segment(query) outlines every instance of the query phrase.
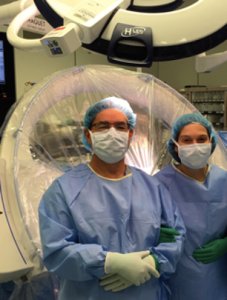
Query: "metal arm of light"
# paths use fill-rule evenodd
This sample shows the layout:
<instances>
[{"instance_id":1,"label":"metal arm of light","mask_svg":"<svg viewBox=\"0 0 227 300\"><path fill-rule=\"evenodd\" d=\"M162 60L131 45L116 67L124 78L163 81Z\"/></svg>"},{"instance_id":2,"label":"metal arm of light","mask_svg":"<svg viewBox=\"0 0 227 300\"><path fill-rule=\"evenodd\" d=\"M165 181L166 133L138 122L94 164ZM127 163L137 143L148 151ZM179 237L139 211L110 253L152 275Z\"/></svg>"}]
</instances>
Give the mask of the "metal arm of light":
<instances>
[{"instance_id":1,"label":"metal arm of light","mask_svg":"<svg viewBox=\"0 0 227 300\"><path fill-rule=\"evenodd\" d=\"M205 72L209 72L213 70L215 68L226 62L227 62L227 51L222 52L213 54L208 55L207 56L205 52L200 54L196 56L196 63L195 69L196 67L196 72L200 73Z\"/></svg>"},{"instance_id":2,"label":"metal arm of light","mask_svg":"<svg viewBox=\"0 0 227 300\"><path fill-rule=\"evenodd\" d=\"M42 43L41 45L40 39L25 39L18 36L18 33L22 26L24 22L26 22L28 19L40 14L40 13L34 3L24 10L17 15L12 21L9 26L7 32L7 38L12 45L17 48L27 50L34 50L38 49L39 51L42 47Z\"/></svg>"}]
</instances>

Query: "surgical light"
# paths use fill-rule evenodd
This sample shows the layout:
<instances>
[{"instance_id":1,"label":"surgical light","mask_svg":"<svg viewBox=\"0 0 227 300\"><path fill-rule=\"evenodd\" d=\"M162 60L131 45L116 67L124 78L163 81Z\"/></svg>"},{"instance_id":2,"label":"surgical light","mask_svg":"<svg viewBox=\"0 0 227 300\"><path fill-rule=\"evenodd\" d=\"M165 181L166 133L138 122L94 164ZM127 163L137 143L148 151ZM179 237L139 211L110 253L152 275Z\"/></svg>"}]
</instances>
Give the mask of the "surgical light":
<instances>
[{"instance_id":1,"label":"surgical light","mask_svg":"<svg viewBox=\"0 0 227 300\"><path fill-rule=\"evenodd\" d=\"M62 0L33 0L38 8L37 12L26 13L28 19L32 14L41 13L48 22L55 24L53 27L66 26L71 23L75 24L75 28L70 33L64 34L57 34L55 41L60 45L61 50L49 51L49 54L56 56L56 51L59 51L58 56L66 54L71 51L75 51L80 45L86 49L106 55L109 60L114 63L138 66L151 66L153 61L163 61L179 59L199 54L209 50L215 47L226 40L227 28L227 24L226 20L227 12L226 0L212 1L214 0L199 0L188 6L180 8L180 0L173 1L169 0L142 1L119 0L115 1L111 0L80 0L76 1ZM19 15L24 15L22 11L10 24L8 30L9 41L16 47L24 49L31 49L51 46L56 31L51 32L42 38L47 40L52 36L51 41L45 43L41 43L39 38L37 41L18 38L18 32L22 25ZM122 35L122 32L128 28L140 28L148 28L150 32L146 39L150 42L145 44L139 35L135 39L131 39ZM73 35L76 40L72 42L72 46L68 46L68 34ZM156 10L149 12L149 5ZM171 10L174 4L178 8ZM119 31L119 23L122 27ZM126 56L130 53L130 57ZM146 59L142 59L145 55Z\"/></svg>"}]
</instances>

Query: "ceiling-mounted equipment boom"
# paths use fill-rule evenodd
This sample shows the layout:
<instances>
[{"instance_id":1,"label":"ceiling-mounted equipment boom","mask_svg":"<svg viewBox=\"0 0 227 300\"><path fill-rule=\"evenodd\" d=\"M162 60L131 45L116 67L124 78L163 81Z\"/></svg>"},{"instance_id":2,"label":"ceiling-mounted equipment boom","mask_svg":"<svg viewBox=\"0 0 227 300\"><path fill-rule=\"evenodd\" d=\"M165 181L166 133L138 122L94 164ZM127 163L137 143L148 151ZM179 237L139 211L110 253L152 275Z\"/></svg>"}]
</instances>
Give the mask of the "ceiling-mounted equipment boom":
<instances>
[{"instance_id":1,"label":"ceiling-mounted equipment boom","mask_svg":"<svg viewBox=\"0 0 227 300\"><path fill-rule=\"evenodd\" d=\"M16 47L30 49L45 47L50 56L60 56L69 54L81 47L106 55L111 62L127 65L151 67L153 61L163 61L179 59L203 53L215 47L225 41L227 36L227 9L226 0L199 0L188 6L180 8L183 1L177 0L156 0L152 1L138 0L79 0L75 1L63 0L35 0L30 8L25 11L20 12L10 24L8 30L8 40ZM28 40L17 37L19 30L27 18L39 13L55 28L40 39L34 40Z\"/></svg>"}]
</instances>

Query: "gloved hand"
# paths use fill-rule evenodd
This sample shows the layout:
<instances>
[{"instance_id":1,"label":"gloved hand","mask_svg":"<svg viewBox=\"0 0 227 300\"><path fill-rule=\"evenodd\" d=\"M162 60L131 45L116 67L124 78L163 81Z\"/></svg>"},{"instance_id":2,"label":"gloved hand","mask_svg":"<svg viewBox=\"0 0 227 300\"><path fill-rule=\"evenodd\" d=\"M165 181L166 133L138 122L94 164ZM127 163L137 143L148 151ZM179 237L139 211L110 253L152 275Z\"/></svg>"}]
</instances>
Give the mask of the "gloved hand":
<instances>
[{"instance_id":1,"label":"gloved hand","mask_svg":"<svg viewBox=\"0 0 227 300\"><path fill-rule=\"evenodd\" d=\"M193 256L196 260L205 264L211 263L217 260L222 256L227 253L227 237L222 239L217 239L202 246L203 247L196 250L193 252Z\"/></svg>"},{"instance_id":2,"label":"gloved hand","mask_svg":"<svg viewBox=\"0 0 227 300\"><path fill-rule=\"evenodd\" d=\"M101 286L103 287L105 291L109 291L116 292L121 291L133 285L133 283L129 282L129 281L118 274L108 274L101 278L100 285Z\"/></svg>"},{"instance_id":3,"label":"gloved hand","mask_svg":"<svg viewBox=\"0 0 227 300\"><path fill-rule=\"evenodd\" d=\"M178 235L180 235L178 231L174 228L170 227L167 227L162 225L160 229L160 233L159 240L158 244L163 243L167 243L176 242L176 238L174 238Z\"/></svg>"},{"instance_id":4,"label":"gloved hand","mask_svg":"<svg viewBox=\"0 0 227 300\"><path fill-rule=\"evenodd\" d=\"M155 256L150 254L150 255L147 256L143 258L143 261L147 263L152 267L152 271L151 275L156 278L159 278L160 277L160 273L156 270L158 270L158 262L156 257L155 259Z\"/></svg>"},{"instance_id":5,"label":"gloved hand","mask_svg":"<svg viewBox=\"0 0 227 300\"><path fill-rule=\"evenodd\" d=\"M115 292L121 291L133 285L133 283L118 274L108 274L101 278L100 284L106 291L110 291ZM143 261L144 261L151 265L153 269L153 273L152 275L157 278L161 277L160 276L159 272L156 269L156 261L152 255L149 255L145 257L144 256Z\"/></svg>"},{"instance_id":6,"label":"gloved hand","mask_svg":"<svg viewBox=\"0 0 227 300\"><path fill-rule=\"evenodd\" d=\"M138 286L143 283L150 279L152 274L155 273L156 275L156 270L152 264L147 262L142 259L150 255L150 251L142 251L140 252L135 252L123 254L111 252L107 253L105 264L105 270L106 274L116 274L120 275L125 279L134 284Z\"/></svg>"}]
</instances>

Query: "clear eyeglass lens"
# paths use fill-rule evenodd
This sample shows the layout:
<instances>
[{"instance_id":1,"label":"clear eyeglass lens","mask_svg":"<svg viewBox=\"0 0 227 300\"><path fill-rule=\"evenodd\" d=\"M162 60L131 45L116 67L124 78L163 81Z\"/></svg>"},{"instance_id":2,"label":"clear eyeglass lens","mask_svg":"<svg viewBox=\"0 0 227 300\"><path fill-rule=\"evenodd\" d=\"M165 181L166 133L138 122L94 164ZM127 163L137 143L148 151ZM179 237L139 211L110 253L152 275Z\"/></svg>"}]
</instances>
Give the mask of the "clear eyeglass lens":
<instances>
[{"instance_id":1,"label":"clear eyeglass lens","mask_svg":"<svg viewBox=\"0 0 227 300\"><path fill-rule=\"evenodd\" d=\"M116 130L121 131L126 131L130 128L129 127L128 123L122 122L108 123L110 122L100 122L92 124L91 128L96 130L97 131L102 131L110 129L112 127L114 127Z\"/></svg>"}]
</instances>

